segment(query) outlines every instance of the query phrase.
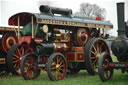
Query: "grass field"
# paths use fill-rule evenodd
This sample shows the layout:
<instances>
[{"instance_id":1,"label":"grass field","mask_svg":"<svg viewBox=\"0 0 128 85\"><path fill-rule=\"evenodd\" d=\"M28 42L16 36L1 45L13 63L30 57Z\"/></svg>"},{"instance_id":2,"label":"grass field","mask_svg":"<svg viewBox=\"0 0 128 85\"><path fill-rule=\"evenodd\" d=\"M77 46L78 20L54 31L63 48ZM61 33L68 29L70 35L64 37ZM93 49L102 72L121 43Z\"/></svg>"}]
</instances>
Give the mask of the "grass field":
<instances>
[{"instance_id":1,"label":"grass field","mask_svg":"<svg viewBox=\"0 0 128 85\"><path fill-rule=\"evenodd\" d=\"M98 75L94 76L90 76L85 70L83 70L79 73L74 75L67 75L65 79L60 81L51 81L48 77L46 72L42 72L40 76L35 80L29 80L27 81L25 80L21 77L9 75L10 76L4 76L0 78L0 85L126 85L128 82L128 74L126 73L122 74L120 70L115 70L113 77L113 79L112 80L107 82L103 82L100 80Z\"/></svg>"},{"instance_id":2,"label":"grass field","mask_svg":"<svg viewBox=\"0 0 128 85\"><path fill-rule=\"evenodd\" d=\"M58 81L51 81L48 77L46 72L42 71L41 75L35 80L29 80L27 81L22 78L22 77L11 75L0 77L0 85L127 85L128 83L128 73L124 73L124 74L120 72L122 71L118 70L114 70L113 80L112 78L112 80L107 82L103 82L100 80L98 75L94 76L90 76L87 72L86 70L84 70L80 71L78 74L72 75L67 75L64 80ZM113 60L116 61L117 61L116 57L114 56L113 55Z\"/></svg>"}]
</instances>

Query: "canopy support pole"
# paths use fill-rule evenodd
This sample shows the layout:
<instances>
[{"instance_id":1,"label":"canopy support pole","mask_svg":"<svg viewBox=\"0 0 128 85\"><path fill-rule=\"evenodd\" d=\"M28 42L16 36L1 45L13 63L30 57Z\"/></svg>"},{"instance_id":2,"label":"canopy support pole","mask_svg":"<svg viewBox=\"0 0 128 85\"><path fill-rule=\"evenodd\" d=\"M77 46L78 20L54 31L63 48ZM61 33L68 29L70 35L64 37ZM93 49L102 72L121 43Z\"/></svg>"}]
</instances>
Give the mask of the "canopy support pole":
<instances>
[{"instance_id":1,"label":"canopy support pole","mask_svg":"<svg viewBox=\"0 0 128 85\"><path fill-rule=\"evenodd\" d=\"M18 15L18 40L20 37L20 17Z\"/></svg>"},{"instance_id":2,"label":"canopy support pole","mask_svg":"<svg viewBox=\"0 0 128 85\"><path fill-rule=\"evenodd\" d=\"M34 24L33 15L32 18L32 38L34 38Z\"/></svg>"}]
</instances>

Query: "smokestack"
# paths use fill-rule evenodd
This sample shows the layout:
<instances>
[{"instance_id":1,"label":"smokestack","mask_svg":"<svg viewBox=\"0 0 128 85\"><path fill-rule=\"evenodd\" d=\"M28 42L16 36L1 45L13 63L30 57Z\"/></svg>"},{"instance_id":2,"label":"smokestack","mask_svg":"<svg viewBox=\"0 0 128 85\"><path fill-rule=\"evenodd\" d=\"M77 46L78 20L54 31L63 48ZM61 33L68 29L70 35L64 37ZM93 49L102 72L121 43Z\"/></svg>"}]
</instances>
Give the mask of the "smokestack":
<instances>
[{"instance_id":1,"label":"smokestack","mask_svg":"<svg viewBox=\"0 0 128 85\"><path fill-rule=\"evenodd\" d=\"M125 31L125 26L124 15L125 17L124 12L124 3L123 2L121 3L117 3L117 11L118 25L118 36L126 36Z\"/></svg>"}]
</instances>

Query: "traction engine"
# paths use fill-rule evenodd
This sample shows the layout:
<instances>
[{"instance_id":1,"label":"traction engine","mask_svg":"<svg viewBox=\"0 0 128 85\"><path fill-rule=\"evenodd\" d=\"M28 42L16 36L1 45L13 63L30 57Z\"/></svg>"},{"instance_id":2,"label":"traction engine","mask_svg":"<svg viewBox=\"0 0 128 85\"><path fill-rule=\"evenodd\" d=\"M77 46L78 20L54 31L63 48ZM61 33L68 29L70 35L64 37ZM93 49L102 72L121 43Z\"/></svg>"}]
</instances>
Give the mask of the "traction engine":
<instances>
[{"instance_id":1,"label":"traction engine","mask_svg":"<svg viewBox=\"0 0 128 85\"><path fill-rule=\"evenodd\" d=\"M124 21L124 3L117 3L117 8L118 24L118 37L112 42L111 49L113 53L116 57L119 62L113 62L112 59L111 55L104 53L100 56L100 58L98 62L99 67L98 67L100 79L104 82L105 81L111 80L112 78L113 73L114 71L112 70L117 69L121 69L122 71L122 73L127 72L128 72L128 52L127 54L128 50L128 23Z\"/></svg>"},{"instance_id":2,"label":"traction engine","mask_svg":"<svg viewBox=\"0 0 128 85\"><path fill-rule=\"evenodd\" d=\"M16 35L18 30L17 28L9 27L5 26L7 27L3 26L0 26L0 76L5 75L6 75L10 72L8 68L7 61L7 56L6 58L8 50L10 49L12 45L16 44L18 41L18 39ZM23 30L19 29L19 33L20 32Z\"/></svg>"},{"instance_id":3,"label":"traction engine","mask_svg":"<svg viewBox=\"0 0 128 85\"><path fill-rule=\"evenodd\" d=\"M107 45L105 40L108 36L108 35L104 33L104 29L108 29L113 27L113 26L110 22L106 21L97 20L93 19L80 17L72 16L72 11L71 9L67 9L51 7L43 5L41 5L40 8L40 13L39 14L29 13L24 12L16 14L11 17L10 16L9 23L11 25L19 25L23 26L22 36L19 39L17 44L13 45L9 51L8 52L9 63L11 72L17 74L22 75L25 80L32 80L36 78L40 75L40 71L43 70L47 71L48 75L51 80L61 80L65 77L67 72L71 74L73 74L77 73L82 69L87 69L88 73L94 76L97 72L97 62L100 55L105 52L106 53L110 53L108 45ZM19 22L19 24L16 23Z\"/></svg>"}]
</instances>

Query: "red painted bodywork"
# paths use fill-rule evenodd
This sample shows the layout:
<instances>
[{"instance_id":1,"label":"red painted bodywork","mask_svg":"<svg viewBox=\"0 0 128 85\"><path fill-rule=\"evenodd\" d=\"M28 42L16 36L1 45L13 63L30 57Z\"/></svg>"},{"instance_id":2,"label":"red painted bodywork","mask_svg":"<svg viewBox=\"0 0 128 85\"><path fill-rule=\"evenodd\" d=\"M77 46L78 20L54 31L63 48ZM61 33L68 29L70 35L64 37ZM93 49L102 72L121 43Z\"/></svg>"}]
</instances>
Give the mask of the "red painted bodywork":
<instances>
[{"instance_id":1,"label":"red painted bodywork","mask_svg":"<svg viewBox=\"0 0 128 85\"><path fill-rule=\"evenodd\" d=\"M27 42L27 44L30 44L31 42L32 36L22 36L24 37L20 37L20 39L18 41L19 44L22 44L23 42ZM37 37L34 37L35 42L38 43L43 42L43 40Z\"/></svg>"},{"instance_id":2,"label":"red painted bodywork","mask_svg":"<svg viewBox=\"0 0 128 85\"><path fill-rule=\"evenodd\" d=\"M68 62L84 62L84 58L85 60L84 55L83 47L72 47L71 43L54 43L55 47L54 45L55 49L53 50L56 52L60 52L64 54L65 54L65 56Z\"/></svg>"},{"instance_id":3,"label":"red painted bodywork","mask_svg":"<svg viewBox=\"0 0 128 85\"><path fill-rule=\"evenodd\" d=\"M66 54L66 58L68 62L84 62L84 52L67 52Z\"/></svg>"}]
</instances>

